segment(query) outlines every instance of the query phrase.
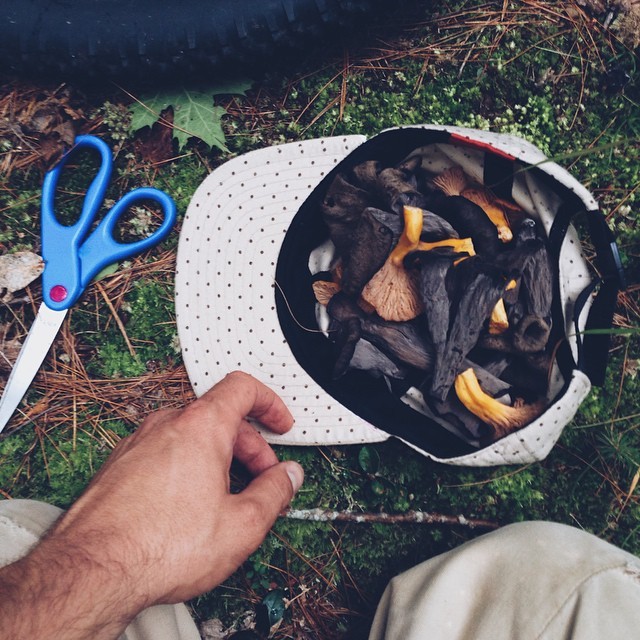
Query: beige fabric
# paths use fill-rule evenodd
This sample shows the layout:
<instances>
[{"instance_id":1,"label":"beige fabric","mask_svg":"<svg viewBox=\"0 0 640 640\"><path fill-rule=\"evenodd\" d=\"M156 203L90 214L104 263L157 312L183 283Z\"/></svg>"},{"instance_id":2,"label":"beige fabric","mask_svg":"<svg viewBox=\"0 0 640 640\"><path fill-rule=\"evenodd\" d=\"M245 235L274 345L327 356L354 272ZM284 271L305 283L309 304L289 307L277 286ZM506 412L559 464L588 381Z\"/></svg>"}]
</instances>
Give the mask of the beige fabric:
<instances>
[{"instance_id":1,"label":"beige fabric","mask_svg":"<svg viewBox=\"0 0 640 640\"><path fill-rule=\"evenodd\" d=\"M0 502L0 567L15 561L27 553L53 524L61 514L61 510L45 503L28 500L5 500ZM119 640L200 640L201 637L193 620L184 604L176 605L161 605L149 608L137 616L127 628Z\"/></svg>"},{"instance_id":2,"label":"beige fabric","mask_svg":"<svg viewBox=\"0 0 640 640\"><path fill-rule=\"evenodd\" d=\"M640 559L579 530L555 523L529 522L509 526L465 544L452 551L427 561L393 579L384 594L376 614L369 640L603 640L636 638L640 627Z\"/></svg>"}]
</instances>

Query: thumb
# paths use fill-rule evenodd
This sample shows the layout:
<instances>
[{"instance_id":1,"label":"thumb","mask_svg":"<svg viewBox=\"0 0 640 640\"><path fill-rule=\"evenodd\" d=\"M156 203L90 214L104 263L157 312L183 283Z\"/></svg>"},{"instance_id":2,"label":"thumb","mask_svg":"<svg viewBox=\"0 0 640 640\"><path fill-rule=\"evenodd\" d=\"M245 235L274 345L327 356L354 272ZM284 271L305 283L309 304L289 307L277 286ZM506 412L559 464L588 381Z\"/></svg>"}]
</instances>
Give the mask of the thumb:
<instances>
[{"instance_id":1,"label":"thumb","mask_svg":"<svg viewBox=\"0 0 640 640\"><path fill-rule=\"evenodd\" d=\"M304 472L302 467L294 461L285 461L270 467L254 478L248 486L240 493L234 496L236 512L244 521L245 534L252 539L245 541L254 549L258 547L275 521L278 515L290 502L304 481ZM240 516L244 510L244 517Z\"/></svg>"}]
</instances>

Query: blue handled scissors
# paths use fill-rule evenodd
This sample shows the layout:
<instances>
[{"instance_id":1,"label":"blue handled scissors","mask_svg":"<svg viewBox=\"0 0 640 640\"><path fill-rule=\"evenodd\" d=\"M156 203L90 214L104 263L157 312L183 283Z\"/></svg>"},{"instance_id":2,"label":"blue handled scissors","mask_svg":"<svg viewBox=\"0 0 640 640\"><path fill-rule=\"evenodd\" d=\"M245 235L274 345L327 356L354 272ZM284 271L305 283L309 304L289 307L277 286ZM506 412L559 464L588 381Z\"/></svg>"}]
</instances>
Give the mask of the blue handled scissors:
<instances>
[{"instance_id":1,"label":"blue handled scissors","mask_svg":"<svg viewBox=\"0 0 640 640\"><path fill-rule=\"evenodd\" d=\"M0 433L8 422L35 376L57 334L68 311L91 281L102 269L120 260L137 254L157 244L169 233L176 219L176 207L170 196L154 188L139 188L128 193L109 210L93 232L89 232L103 201L112 171L112 154L107 144L97 137L85 135L76 137L74 146L45 177L42 190L41 225L42 255L45 265L42 277L43 301L10 375L0 401ZM60 224L54 213L54 198L59 178L65 166L76 150L84 148L96 149L100 154L101 164L97 174L88 187L79 218L74 224L67 226ZM114 231L122 214L139 201L156 201L163 211L162 224L149 236L131 243L121 243L114 239Z\"/></svg>"}]
</instances>

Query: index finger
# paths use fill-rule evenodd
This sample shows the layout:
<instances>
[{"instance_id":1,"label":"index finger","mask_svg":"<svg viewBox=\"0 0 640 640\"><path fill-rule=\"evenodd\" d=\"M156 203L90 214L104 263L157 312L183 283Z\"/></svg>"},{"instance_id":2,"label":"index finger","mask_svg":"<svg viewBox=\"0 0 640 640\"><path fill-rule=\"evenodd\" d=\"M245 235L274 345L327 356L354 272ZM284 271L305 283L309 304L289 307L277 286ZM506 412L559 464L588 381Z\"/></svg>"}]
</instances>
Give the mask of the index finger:
<instances>
[{"instance_id":1,"label":"index finger","mask_svg":"<svg viewBox=\"0 0 640 640\"><path fill-rule=\"evenodd\" d=\"M253 418L275 433L281 434L286 432L293 426L294 420L292 415L281 398L271 389L250 375L239 371L230 373L199 399L204 402L214 402L218 407L223 401L225 410L230 412L236 420L241 420L248 416Z\"/></svg>"}]
</instances>

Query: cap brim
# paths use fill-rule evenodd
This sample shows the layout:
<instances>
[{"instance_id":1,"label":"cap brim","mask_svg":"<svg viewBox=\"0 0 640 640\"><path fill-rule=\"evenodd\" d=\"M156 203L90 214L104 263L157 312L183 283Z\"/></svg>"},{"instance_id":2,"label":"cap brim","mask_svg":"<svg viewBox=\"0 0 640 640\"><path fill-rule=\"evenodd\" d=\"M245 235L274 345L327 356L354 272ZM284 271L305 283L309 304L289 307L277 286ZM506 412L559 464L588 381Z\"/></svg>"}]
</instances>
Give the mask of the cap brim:
<instances>
[{"instance_id":1,"label":"cap brim","mask_svg":"<svg viewBox=\"0 0 640 640\"><path fill-rule=\"evenodd\" d=\"M363 136L348 136L339 138L318 139L257 150L231 160L212 172L198 188L189 206L183 223L178 250L175 285L177 324L184 362L195 393L201 395L232 370L241 370L253 375L276 391L294 414L295 425L289 433L279 437L263 430L268 441L284 444L351 444L386 440L389 435L371 425L339 403L314 381L295 359L282 332L276 311L275 292L275 272L281 245L290 223L300 207L320 181L348 154L366 140Z\"/></svg>"}]
</instances>

